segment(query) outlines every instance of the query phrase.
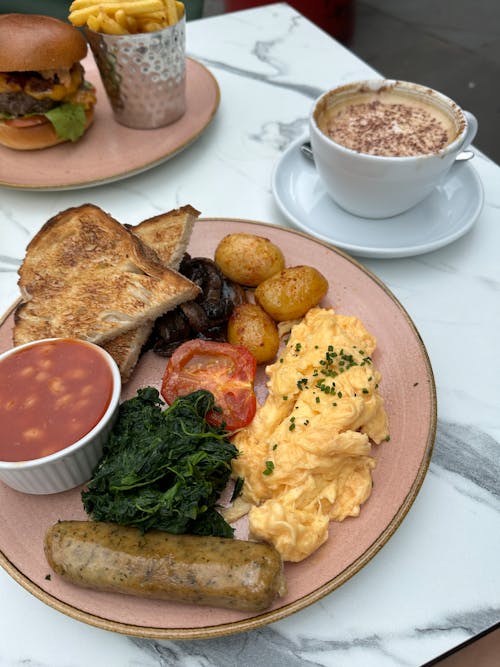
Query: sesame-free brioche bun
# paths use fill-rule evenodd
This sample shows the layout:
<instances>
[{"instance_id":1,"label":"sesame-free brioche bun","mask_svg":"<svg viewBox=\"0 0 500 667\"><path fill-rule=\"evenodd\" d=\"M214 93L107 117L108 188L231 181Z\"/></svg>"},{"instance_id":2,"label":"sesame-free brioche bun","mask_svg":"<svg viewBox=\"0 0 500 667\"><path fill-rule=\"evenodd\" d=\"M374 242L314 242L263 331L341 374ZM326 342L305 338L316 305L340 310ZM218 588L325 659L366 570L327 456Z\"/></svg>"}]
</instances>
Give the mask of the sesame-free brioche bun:
<instances>
[{"instance_id":1,"label":"sesame-free brioche bun","mask_svg":"<svg viewBox=\"0 0 500 667\"><path fill-rule=\"evenodd\" d=\"M77 29L70 24L52 17L33 14L0 14L0 71L6 72L19 71L33 71L48 70L58 68L68 68L85 57L87 53L87 45L85 39Z\"/></svg>"},{"instance_id":2,"label":"sesame-free brioche bun","mask_svg":"<svg viewBox=\"0 0 500 667\"><path fill-rule=\"evenodd\" d=\"M13 127L1 122L0 123L0 144L12 149L21 150L34 150L48 148L68 140L58 137L52 124L48 121L39 124L27 127ZM89 127L93 120L94 112L93 108L85 110L86 121L85 126L85 130Z\"/></svg>"}]
</instances>

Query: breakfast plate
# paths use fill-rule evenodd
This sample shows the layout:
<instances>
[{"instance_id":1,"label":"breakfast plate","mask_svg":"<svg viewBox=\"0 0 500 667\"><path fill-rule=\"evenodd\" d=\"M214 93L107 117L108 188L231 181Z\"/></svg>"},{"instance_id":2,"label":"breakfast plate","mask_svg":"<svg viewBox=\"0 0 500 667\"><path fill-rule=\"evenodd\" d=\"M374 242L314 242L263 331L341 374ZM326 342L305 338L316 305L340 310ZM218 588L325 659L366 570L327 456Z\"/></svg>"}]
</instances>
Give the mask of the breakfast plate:
<instances>
[{"instance_id":1,"label":"breakfast plate","mask_svg":"<svg viewBox=\"0 0 500 667\"><path fill-rule=\"evenodd\" d=\"M459 238L472 228L483 208L483 189L480 179L473 167L467 162L456 163L443 181L423 202L402 214L387 219L375 220L358 217L345 211L330 198L320 180L313 162L302 155L299 147L309 137L301 137L289 146L276 165L272 177L272 189L277 204L286 217L301 230L330 243L356 256L379 258L392 258L414 256L435 250L451 243Z\"/></svg>"},{"instance_id":2,"label":"breakfast plate","mask_svg":"<svg viewBox=\"0 0 500 667\"><path fill-rule=\"evenodd\" d=\"M430 462L436 430L436 393L431 365L424 345L411 319L397 299L379 279L345 253L302 232L257 222L227 219L202 219L195 223L188 251L194 257L212 257L219 241L230 232L244 232L267 237L282 249L288 266L311 263L329 280L329 290L321 305L334 307L337 312L358 316L378 341L372 360L382 374L380 388L388 414L391 440L373 447L372 454L378 461L373 473L374 489L358 517L331 524L328 541L304 561L284 564L288 593L265 612L256 613L149 600L79 588L64 581L51 572L44 555L43 540L46 530L58 520L85 519L79 488L57 494L38 496L20 493L0 483L0 564L21 585L45 603L71 617L101 628L139 637L167 639L189 639L215 637L253 629L281 619L310 605L341 586L375 556L399 526L419 492ZM123 388L122 399L133 397L140 386L160 386L166 361L149 350L141 359L130 381ZM0 323L0 352L12 346L13 308ZM255 383L260 401L266 392L264 371L261 367ZM245 538L245 517L236 525L236 536Z\"/></svg>"},{"instance_id":3,"label":"breakfast plate","mask_svg":"<svg viewBox=\"0 0 500 667\"><path fill-rule=\"evenodd\" d=\"M186 63L186 112L177 122L162 128L146 130L130 129L116 122L92 54L90 52L82 62L87 78L96 88L97 101L93 124L81 139L74 144L68 142L39 151L19 151L0 146L0 186L31 190L54 190L75 189L98 185L126 178L149 169L171 158L194 142L209 125L219 107L220 91L216 78L200 63L188 57Z\"/></svg>"}]
</instances>

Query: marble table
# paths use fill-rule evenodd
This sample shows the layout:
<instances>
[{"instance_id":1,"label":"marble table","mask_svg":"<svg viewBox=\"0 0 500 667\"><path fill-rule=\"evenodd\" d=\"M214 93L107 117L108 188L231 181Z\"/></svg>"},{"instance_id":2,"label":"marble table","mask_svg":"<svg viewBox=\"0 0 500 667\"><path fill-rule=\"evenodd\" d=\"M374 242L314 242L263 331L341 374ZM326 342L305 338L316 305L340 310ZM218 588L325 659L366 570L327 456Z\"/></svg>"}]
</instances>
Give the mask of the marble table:
<instances>
[{"instance_id":1,"label":"marble table","mask_svg":"<svg viewBox=\"0 0 500 667\"><path fill-rule=\"evenodd\" d=\"M500 620L499 415L500 376L499 331L500 168L481 153L472 162L484 186L485 206L472 230L455 242L435 252L398 259L359 258L399 299L415 323L428 350L435 376L439 410L437 436L431 464L419 495L403 523L381 551L354 577L318 602L282 620L249 632L218 638L189 641L151 640L111 633L70 618L41 602L0 569L0 664L11 667L23 664L53 667L191 665L287 665L364 666L421 665L486 630ZM0 190L0 311L6 311L18 296L16 273L28 241L48 218L67 207L91 201L112 213L118 220L129 224L189 202L207 217L245 218L291 227L275 203L271 188L271 170L289 144L307 130L307 116L313 100L325 87L378 74L285 4L279 4L192 22L187 25L187 53L212 71L220 86L221 104L215 119L197 141L173 159L133 177L96 187L61 191L27 191L5 188Z\"/></svg>"}]
</instances>

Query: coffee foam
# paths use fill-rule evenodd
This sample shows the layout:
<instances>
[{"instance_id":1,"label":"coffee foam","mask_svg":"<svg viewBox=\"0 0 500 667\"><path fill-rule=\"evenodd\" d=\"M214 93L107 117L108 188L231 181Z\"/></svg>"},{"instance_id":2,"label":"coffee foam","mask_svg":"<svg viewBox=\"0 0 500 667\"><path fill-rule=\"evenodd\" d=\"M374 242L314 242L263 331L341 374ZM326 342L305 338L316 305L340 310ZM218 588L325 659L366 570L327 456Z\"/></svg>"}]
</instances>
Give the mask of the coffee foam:
<instances>
[{"instance_id":1,"label":"coffee foam","mask_svg":"<svg viewBox=\"0 0 500 667\"><path fill-rule=\"evenodd\" d=\"M449 103L431 90L401 87L389 85L375 90L365 86L354 90L347 86L340 89L333 95L326 95L319 103L314 114L316 122L321 131L337 143L357 152L383 156L403 157L438 153L455 140L463 128L463 119L453 103Z\"/></svg>"}]
</instances>

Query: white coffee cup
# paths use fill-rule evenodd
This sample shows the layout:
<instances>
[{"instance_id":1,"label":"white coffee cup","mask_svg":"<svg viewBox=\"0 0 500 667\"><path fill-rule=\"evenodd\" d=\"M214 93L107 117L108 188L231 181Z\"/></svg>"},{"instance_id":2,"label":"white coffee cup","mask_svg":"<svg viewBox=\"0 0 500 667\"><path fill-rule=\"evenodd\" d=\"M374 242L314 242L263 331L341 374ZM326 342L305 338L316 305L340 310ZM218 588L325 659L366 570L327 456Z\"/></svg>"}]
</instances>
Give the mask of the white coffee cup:
<instances>
[{"instance_id":1,"label":"white coffee cup","mask_svg":"<svg viewBox=\"0 0 500 667\"><path fill-rule=\"evenodd\" d=\"M336 203L352 214L367 218L386 218L402 213L424 200L444 178L452 166L458 154L469 146L476 134L478 125L476 117L461 109L454 101L437 91L415 83L391 80L378 79L352 83L327 91L315 101L310 116L310 139L318 174L327 191ZM378 98L383 94L388 101L395 100L411 107L417 105L436 114L447 126L447 139L445 145L437 140L434 147L418 154L404 156L404 150L393 146L393 154L371 154L373 143L370 152L348 147L326 135L326 130L320 128L319 123L324 127L324 112L335 105L343 104L345 109L353 102ZM360 132L359 125L356 130L359 146L366 144L369 121L362 117L367 129ZM423 141L433 135L430 130L422 135ZM387 144L384 151L391 153L391 146Z\"/></svg>"}]
</instances>

